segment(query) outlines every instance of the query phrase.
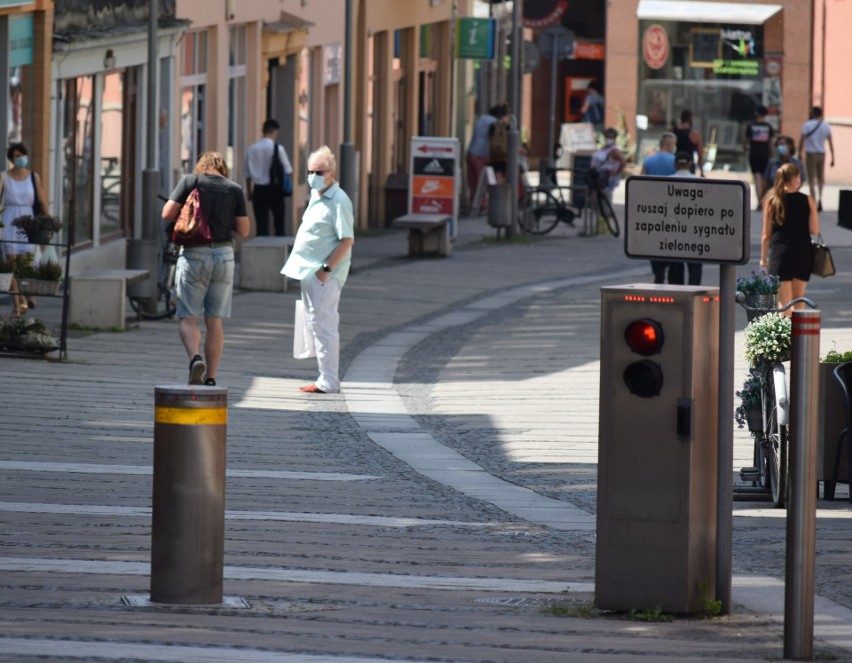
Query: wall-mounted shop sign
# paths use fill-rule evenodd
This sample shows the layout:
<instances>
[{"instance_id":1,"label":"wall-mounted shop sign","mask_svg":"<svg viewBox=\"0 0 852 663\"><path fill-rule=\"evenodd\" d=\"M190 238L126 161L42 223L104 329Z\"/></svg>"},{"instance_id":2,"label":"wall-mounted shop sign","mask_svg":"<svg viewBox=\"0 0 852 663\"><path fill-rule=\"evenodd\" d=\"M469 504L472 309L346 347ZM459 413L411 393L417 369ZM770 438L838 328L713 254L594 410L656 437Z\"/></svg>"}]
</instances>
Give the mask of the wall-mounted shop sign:
<instances>
[{"instance_id":1,"label":"wall-mounted shop sign","mask_svg":"<svg viewBox=\"0 0 852 663\"><path fill-rule=\"evenodd\" d=\"M23 15L10 17L9 28L9 66L14 67L32 64L33 60L33 46L34 24L32 13Z\"/></svg>"},{"instance_id":2,"label":"wall-mounted shop sign","mask_svg":"<svg viewBox=\"0 0 852 663\"><path fill-rule=\"evenodd\" d=\"M761 47L754 30L738 28L708 28L698 27L691 29L689 46L690 58L690 66L695 67L712 68L715 73L752 76L759 74L758 60L761 56ZM754 65L734 63L743 63L754 62Z\"/></svg>"},{"instance_id":3,"label":"wall-mounted shop sign","mask_svg":"<svg viewBox=\"0 0 852 663\"><path fill-rule=\"evenodd\" d=\"M523 4L523 23L524 27L534 29L540 29L556 25L561 23L562 16L568 8L569 4L567 0L526 0Z\"/></svg>"},{"instance_id":4,"label":"wall-mounted shop sign","mask_svg":"<svg viewBox=\"0 0 852 663\"><path fill-rule=\"evenodd\" d=\"M756 77L759 75L759 62L756 60L714 60L712 64L712 70L714 74L737 75L737 76Z\"/></svg>"},{"instance_id":5,"label":"wall-mounted shop sign","mask_svg":"<svg viewBox=\"0 0 852 663\"><path fill-rule=\"evenodd\" d=\"M456 29L455 56L462 59L493 59L495 55L495 44L496 20L491 18L464 17L457 19Z\"/></svg>"},{"instance_id":6,"label":"wall-mounted shop sign","mask_svg":"<svg viewBox=\"0 0 852 663\"><path fill-rule=\"evenodd\" d=\"M670 51L670 44L668 34L664 28L658 24L652 24L645 30L642 41L642 49L643 59L646 65L651 69L658 70L664 67L668 59Z\"/></svg>"}]
</instances>

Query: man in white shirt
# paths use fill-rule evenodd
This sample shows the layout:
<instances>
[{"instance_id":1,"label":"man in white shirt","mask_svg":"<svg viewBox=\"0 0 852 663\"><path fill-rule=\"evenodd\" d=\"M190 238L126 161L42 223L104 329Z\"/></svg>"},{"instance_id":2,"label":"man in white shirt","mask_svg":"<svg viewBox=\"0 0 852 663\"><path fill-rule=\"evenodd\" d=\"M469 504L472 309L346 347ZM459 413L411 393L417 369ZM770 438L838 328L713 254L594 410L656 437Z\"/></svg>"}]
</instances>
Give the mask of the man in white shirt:
<instances>
[{"instance_id":1,"label":"man in white shirt","mask_svg":"<svg viewBox=\"0 0 852 663\"><path fill-rule=\"evenodd\" d=\"M336 158L327 146L323 146L308 157L308 185L311 190L311 196L287 261L281 271L287 276L301 281L301 294L308 328L314 339L319 372L319 377L313 384L301 387L301 391L314 394L336 393L340 391L339 366L339 317L338 306L342 288L347 278L351 262L351 252L354 241L354 218L351 200L338 184Z\"/></svg>"},{"instance_id":2,"label":"man in white shirt","mask_svg":"<svg viewBox=\"0 0 852 663\"><path fill-rule=\"evenodd\" d=\"M246 197L252 203L258 236L269 235L285 236L285 222L284 191L283 186L272 184L273 157L277 145L277 157L282 165L284 173L291 175L293 171L284 146L276 143L279 127L278 121L267 118L262 127L263 137L248 148L245 157L246 185ZM269 217L271 213L274 225L270 228Z\"/></svg>"},{"instance_id":3,"label":"man in white shirt","mask_svg":"<svg viewBox=\"0 0 852 663\"><path fill-rule=\"evenodd\" d=\"M815 106L811 111L809 120L804 124L798 148L800 156L804 151L805 158L806 173L811 174L808 183L811 196L816 200L818 211L822 211L822 202L824 183L825 151L825 143L828 142L831 156L830 166L834 168L834 150L830 127L822 118L822 108ZM816 180L818 191L818 198L814 192L814 184Z\"/></svg>"}]
</instances>

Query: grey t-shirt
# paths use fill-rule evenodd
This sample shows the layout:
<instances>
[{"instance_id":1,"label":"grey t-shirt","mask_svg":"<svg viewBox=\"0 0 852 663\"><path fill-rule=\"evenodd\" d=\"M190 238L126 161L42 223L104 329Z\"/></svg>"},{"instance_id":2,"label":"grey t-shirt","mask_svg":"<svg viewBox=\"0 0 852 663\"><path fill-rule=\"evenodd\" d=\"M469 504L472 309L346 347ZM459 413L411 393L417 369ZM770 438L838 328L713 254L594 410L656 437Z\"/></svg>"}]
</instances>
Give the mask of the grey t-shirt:
<instances>
[{"instance_id":1,"label":"grey t-shirt","mask_svg":"<svg viewBox=\"0 0 852 663\"><path fill-rule=\"evenodd\" d=\"M231 240L231 234L234 229L236 217L247 216L246 201L241 187L232 181L220 175L196 174L189 174L180 179L169 199L183 205L192 190L197 187L199 190L202 210L211 230L212 242L217 243Z\"/></svg>"}]
</instances>

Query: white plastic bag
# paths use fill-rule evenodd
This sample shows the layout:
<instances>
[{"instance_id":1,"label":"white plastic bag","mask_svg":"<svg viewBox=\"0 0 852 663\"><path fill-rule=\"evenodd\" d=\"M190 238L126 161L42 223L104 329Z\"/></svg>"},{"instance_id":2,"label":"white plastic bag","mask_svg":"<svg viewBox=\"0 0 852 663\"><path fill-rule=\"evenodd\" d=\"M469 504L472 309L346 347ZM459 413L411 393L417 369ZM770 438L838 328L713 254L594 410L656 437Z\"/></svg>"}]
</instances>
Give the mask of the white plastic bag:
<instances>
[{"instance_id":1,"label":"white plastic bag","mask_svg":"<svg viewBox=\"0 0 852 663\"><path fill-rule=\"evenodd\" d=\"M316 352L313 335L308 327L305 315L303 301L299 298L295 303L294 330L293 353L294 358L301 359L306 359L316 357Z\"/></svg>"}]
</instances>

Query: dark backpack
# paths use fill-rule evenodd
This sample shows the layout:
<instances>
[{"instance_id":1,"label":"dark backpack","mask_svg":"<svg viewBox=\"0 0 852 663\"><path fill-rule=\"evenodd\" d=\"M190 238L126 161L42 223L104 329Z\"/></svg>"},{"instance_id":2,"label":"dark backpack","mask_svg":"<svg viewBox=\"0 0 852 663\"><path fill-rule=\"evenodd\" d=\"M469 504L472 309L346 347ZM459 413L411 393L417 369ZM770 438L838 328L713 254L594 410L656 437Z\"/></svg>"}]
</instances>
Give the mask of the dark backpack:
<instances>
[{"instance_id":1,"label":"dark backpack","mask_svg":"<svg viewBox=\"0 0 852 663\"><path fill-rule=\"evenodd\" d=\"M280 156L279 146L276 142L274 146L272 160L269 173L270 175L270 185L282 189L286 197L292 195L292 181L290 175L285 172L283 162Z\"/></svg>"},{"instance_id":2,"label":"dark backpack","mask_svg":"<svg viewBox=\"0 0 852 663\"><path fill-rule=\"evenodd\" d=\"M584 121L597 125L602 124L604 119L602 105L599 103L592 103L587 110Z\"/></svg>"}]
</instances>

